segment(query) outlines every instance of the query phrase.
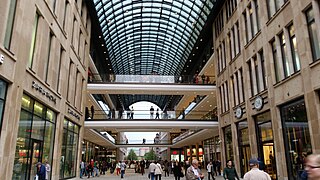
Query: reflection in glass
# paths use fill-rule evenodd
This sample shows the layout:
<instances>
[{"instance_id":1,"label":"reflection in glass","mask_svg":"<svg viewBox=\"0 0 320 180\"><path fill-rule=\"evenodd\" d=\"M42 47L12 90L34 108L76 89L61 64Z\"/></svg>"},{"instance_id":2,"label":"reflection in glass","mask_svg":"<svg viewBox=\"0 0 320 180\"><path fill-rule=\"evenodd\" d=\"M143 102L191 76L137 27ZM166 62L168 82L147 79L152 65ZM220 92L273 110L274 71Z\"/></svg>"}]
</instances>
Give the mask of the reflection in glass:
<instances>
[{"instance_id":1,"label":"reflection in glass","mask_svg":"<svg viewBox=\"0 0 320 180\"><path fill-rule=\"evenodd\" d=\"M72 122L65 119L64 121L63 140L62 145L62 149L60 161L60 178L68 178L75 177L76 175L76 169L78 146L79 137L78 132L79 134L79 129L78 125L77 125Z\"/></svg>"},{"instance_id":2,"label":"reflection in glass","mask_svg":"<svg viewBox=\"0 0 320 180\"><path fill-rule=\"evenodd\" d=\"M249 165L249 161L251 157L250 143L249 140L248 121L241 121L243 122L239 122L237 128L238 126L238 132L239 148L241 168L241 176L242 176L247 172L250 170Z\"/></svg>"},{"instance_id":3,"label":"reflection in glass","mask_svg":"<svg viewBox=\"0 0 320 180\"><path fill-rule=\"evenodd\" d=\"M308 122L304 100L303 99L288 105L281 107L281 116L284 128L284 135L286 139L285 144L287 155L287 161L289 172L289 176L293 179L297 179L304 169L303 164L303 160L307 154L312 152L312 149L309 129Z\"/></svg>"},{"instance_id":4,"label":"reflection in glass","mask_svg":"<svg viewBox=\"0 0 320 180\"><path fill-rule=\"evenodd\" d=\"M232 135L231 126L227 126L229 127L225 127L224 132L225 143L226 159L229 160L233 160L233 152Z\"/></svg>"},{"instance_id":5,"label":"reflection in glass","mask_svg":"<svg viewBox=\"0 0 320 180\"><path fill-rule=\"evenodd\" d=\"M33 179L35 175L35 170L33 165L38 162L43 162L48 159L48 163L52 166L53 144L54 140L55 126L55 122L56 114L40 103L32 99L26 95L23 95L22 100L22 105L21 109L19 125L14 165L13 166L13 179ZM52 114L52 118L53 122L46 121L45 109L48 109ZM37 115L33 113L32 112L38 113Z\"/></svg>"},{"instance_id":6,"label":"reflection in glass","mask_svg":"<svg viewBox=\"0 0 320 180\"><path fill-rule=\"evenodd\" d=\"M258 145L257 143L258 149L258 153L260 161L263 162L260 166L260 169L265 171L266 172L270 175L271 179L276 179L277 177L276 164L276 158L274 154L274 148L273 135L270 110L267 112L258 115L254 117L256 122L257 130L256 135L257 133L257 137Z\"/></svg>"}]
</instances>

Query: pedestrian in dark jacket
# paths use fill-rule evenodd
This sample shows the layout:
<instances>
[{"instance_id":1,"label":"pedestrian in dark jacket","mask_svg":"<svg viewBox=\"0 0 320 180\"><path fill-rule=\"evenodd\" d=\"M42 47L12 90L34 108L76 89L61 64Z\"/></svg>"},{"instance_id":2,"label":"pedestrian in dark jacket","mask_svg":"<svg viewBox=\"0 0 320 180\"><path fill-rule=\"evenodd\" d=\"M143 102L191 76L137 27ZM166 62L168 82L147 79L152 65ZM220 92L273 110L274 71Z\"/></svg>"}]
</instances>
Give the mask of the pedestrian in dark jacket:
<instances>
[{"instance_id":1,"label":"pedestrian in dark jacket","mask_svg":"<svg viewBox=\"0 0 320 180\"><path fill-rule=\"evenodd\" d=\"M46 178L46 169L44 165L40 162L39 161L36 165L37 169L37 173L36 173L38 176L38 180L45 180Z\"/></svg>"},{"instance_id":2,"label":"pedestrian in dark jacket","mask_svg":"<svg viewBox=\"0 0 320 180\"><path fill-rule=\"evenodd\" d=\"M236 169L235 169L231 160L228 160L227 162L227 166L228 167L224 168L223 175L224 179L233 180L235 180L237 178L239 180L240 180L240 179L236 171Z\"/></svg>"}]
</instances>

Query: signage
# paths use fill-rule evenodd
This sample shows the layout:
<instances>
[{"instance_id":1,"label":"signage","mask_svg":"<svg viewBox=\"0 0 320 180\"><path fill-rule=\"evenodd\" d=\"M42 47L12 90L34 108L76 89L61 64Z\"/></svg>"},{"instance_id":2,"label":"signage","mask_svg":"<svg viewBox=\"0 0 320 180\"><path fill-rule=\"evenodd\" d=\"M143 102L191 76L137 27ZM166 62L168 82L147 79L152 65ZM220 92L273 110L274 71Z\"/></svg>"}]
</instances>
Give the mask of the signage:
<instances>
[{"instance_id":1,"label":"signage","mask_svg":"<svg viewBox=\"0 0 320 180\"><path fill-rule=\"evenodd\" d=\"M262 97L261 96L257 96L254 102L254 108L258 110L261 110L263 106L264 103Z\"/></svg>"},{"instance_id":2,"label":"signage","mask_svg":"<svg viewBox=\"0 0 320 180\"><path fill-rule=\"evenodd\" d=\"M37 91L41 93L42 95L46 96L49 100L50 101L54 101L52 102L56 103L56 98L47 90L42 87L37 83L34 81L32 83L32 88L33 88Z\"/></svg>"},{"instance_id":3,"label":"signage","mask_svg":"<svg viewBox=\"0 0 320 180\"><path fill-rule=\"evenodd\" d=\"M68 109L68 113L77 119L80 120L80 115L79 115L71 109L69 107Z\"/></svg>"},{"instance_id":4,"label":"signage","mask_svg":"<svg viewBox=\"0 0 320 180\"><path fill-rule=\"evenodd\" d=\"M4 60L4 55L2 54L0 54L0 64L3 64Z\"/></svg>"},{"instance_id":5,"label":"signage","mask_svg":"<svg viewBox=\"0 0 320 180\"><path fill-rule=\"evenodd\" d=\"M236 119L237 117L238 119L241 118L243 113L241 107L238 107L235 112Z\"/></svg>"}]
</instances>

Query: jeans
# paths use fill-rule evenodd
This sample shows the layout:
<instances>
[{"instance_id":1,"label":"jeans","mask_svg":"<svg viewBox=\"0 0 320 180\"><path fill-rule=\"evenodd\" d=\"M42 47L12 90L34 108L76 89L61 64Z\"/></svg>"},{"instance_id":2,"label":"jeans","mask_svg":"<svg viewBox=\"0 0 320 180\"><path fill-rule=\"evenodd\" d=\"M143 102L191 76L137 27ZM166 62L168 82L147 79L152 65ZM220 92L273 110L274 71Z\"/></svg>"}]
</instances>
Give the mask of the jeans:
<instances>
[{"instance_id":1,"label":"jeans","mask_svg":"<svg viewBox=\"0 0 320 180\"><path fill-rule=\"evenodd\" d=\"M121 178L123 178L125 173L125 170L121 170Z\"/></svg>"},{"instance_id":2,"label":"jeans","mask_svg":"<svg viewBox=\"0 0 320 180\"><path fill-rule=\"evenodd\" d=\"M81 168L80 171L80 178L82 178L85 173L85 168Z\"/></svg>"},{"instance_id":3,"label":"jeans","mask_svg":"<svg viewBox=\"0 0 320 180\"><path fill-rule=\"evenodd\" d=\"M152 172L150 174L151 178L149 179L154 180L155 180L155 176L154 172Z\"/></svg>"}]
</instances>

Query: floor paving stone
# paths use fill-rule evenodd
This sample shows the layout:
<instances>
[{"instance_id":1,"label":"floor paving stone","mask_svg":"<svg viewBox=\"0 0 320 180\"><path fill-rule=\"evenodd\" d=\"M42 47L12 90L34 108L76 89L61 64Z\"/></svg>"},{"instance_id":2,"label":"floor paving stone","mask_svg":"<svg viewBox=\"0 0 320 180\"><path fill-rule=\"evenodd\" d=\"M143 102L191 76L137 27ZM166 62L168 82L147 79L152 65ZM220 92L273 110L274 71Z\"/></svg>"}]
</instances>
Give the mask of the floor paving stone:
<instances>
[{"instance_id":1,"label":"floor paving stone","mask_svg":"<svg viewBox=\"0 0 320 180\"><path fill-rule=\"evenodd\" d=\"M144 174L143 176L140 174L136 173L135 174L133 169L127 169L124 177L122 180L148 180L148 178L147 174ZM116 174L110 174L110 172L109 172L105 174L107 175L101 175L98 177L91 177L88 179L96 180L100 180L104 179L111 180L121 180L120 176L121 175L117 176ZM171 173L169 177L164 177L164 175L162 175L161 180L173 180L175 179L173 175ZM223 177L219 176L215 178L217 179L215 180L223 180ZM204 180L208 180L207 173L208 172L204 172L205 176L206 175ZM78 176L77 178L73 178L72 180L81 180ZM184 178L180 178L180 180L185 180L185 176ZM87 179L87 177L82 178L85 179ZM212 180L212 178L209 179Z\"/></svg>"}]
</instances>

